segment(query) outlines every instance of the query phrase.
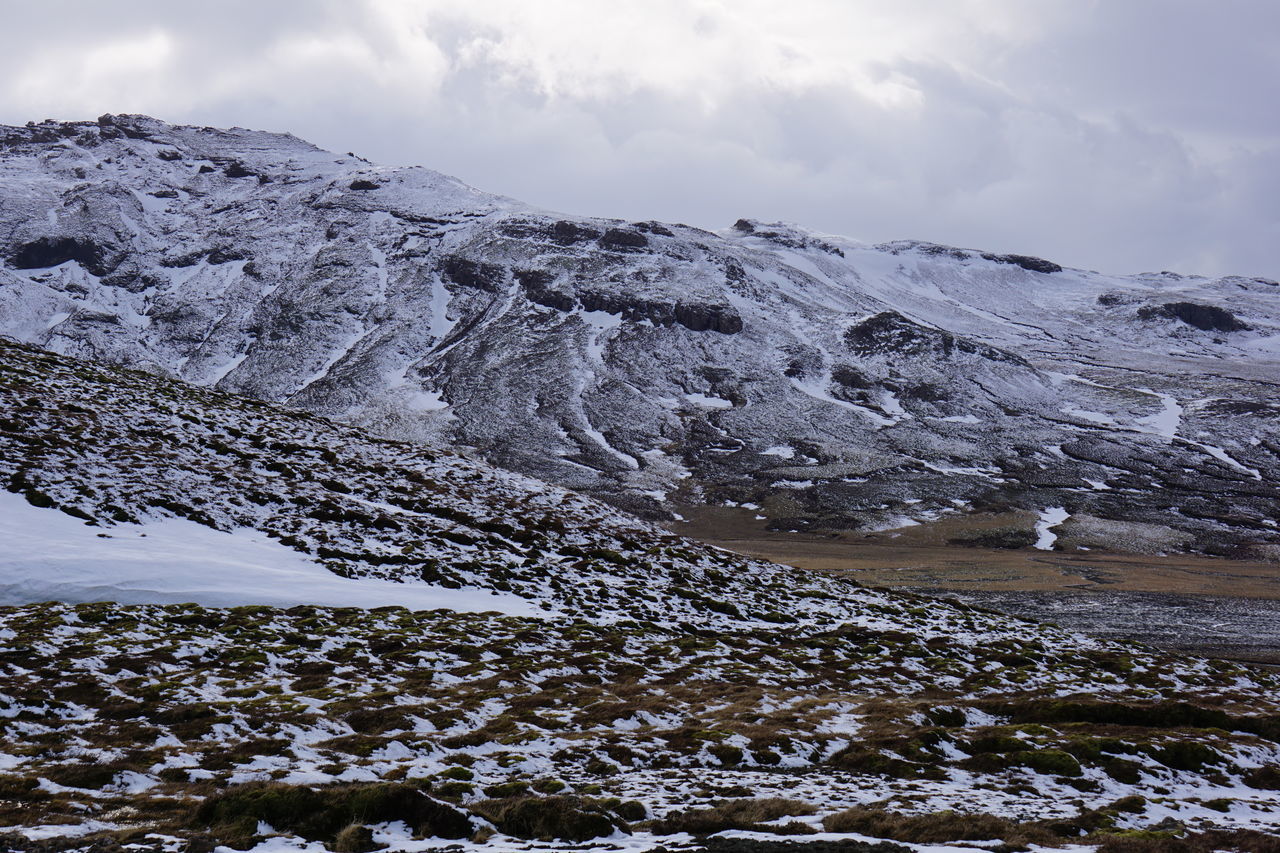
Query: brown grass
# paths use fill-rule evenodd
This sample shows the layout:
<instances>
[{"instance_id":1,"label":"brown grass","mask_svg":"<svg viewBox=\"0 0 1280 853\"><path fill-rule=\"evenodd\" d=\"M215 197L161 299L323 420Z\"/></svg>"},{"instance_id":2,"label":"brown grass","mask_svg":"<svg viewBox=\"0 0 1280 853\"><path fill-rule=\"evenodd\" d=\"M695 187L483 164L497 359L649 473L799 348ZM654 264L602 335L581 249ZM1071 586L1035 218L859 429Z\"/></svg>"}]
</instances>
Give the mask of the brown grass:
<instances>
[{"instance_id":1,"label":"brown grass","mask_svg":"<svg viewBox=\"0 0 1280 853\"><path fill-rule=\"evenodd\" d=\"M966 814L948 811L917 815L902 815L871 807L859 806L825 817L822 824L825 831L840 833L857 833L874 837L914 843L943 843L955 841L974 841L998 839L1019 844L1031 843L1052 844L1061 840L1053 834L1040 828L1017 824L1006 819L987 814Z\"/></svg>"},{"instance_id":2,"label":"brown grass","mask_svg":"<svg viewBox=\"0 0 1280 853\"><path fill-rule=\"evenodd\" d=\"M707 809L686 810L649 823L649 830L658 834L668 834L686 832L695 835L707 835L727 830L777 831L781 827L768 827L761 824L783 817L815 814L816 810L812 805L800 801L776 797L772 798L740 799L720 801ZM783 834L797 834L804 831L795 829L799 822L793 822L781 829L788 830Z\"/></svg>"}]
</instances>

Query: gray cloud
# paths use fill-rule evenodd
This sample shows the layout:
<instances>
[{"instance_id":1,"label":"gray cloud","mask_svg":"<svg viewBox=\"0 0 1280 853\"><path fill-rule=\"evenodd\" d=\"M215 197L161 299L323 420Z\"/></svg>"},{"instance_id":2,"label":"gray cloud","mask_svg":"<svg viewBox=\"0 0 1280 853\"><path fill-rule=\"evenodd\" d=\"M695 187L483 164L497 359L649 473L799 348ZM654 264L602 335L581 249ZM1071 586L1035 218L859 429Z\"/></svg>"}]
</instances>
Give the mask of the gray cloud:
<instances>
[{"instance_id":1,"label":"gray cloud","mask_svg":"<svg viewBox=\"0 0 1280 853\"><path fill-rule=\"evenodd\" d=\"M103 112L144 112L171 121L287 130L326 147L390 163L427 165L487 189L565 212L672 220L718 229L742 216L791 221L872 241L907 237L1050 257L1064 263L1120 272L1153 269L1280 276L1280 112L1274 109L1280 85L1280 8L1264 1L1046 0L911 0L895 3L799 1L782 10L761 0L622 3L423 0L225 2L200 5L120 0L113 3L3 3L9 47L0 58L0 122L91 117Z\"/></svg>"}]
</instances>

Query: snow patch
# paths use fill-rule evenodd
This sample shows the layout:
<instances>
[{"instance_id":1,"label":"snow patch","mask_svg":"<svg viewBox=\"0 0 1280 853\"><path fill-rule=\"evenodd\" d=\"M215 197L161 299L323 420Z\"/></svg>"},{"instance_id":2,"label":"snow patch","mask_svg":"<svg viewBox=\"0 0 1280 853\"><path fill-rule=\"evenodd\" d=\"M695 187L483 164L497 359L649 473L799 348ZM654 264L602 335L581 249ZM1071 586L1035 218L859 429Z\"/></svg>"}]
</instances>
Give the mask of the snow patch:
<instances>
[{"instance_id":1,"label":"snow patch","mask_svg":"<svg viewBox=\"0 0 1280 853\"><path fill-rule=\"evenodd\" d=\"M1153 415L1138 419L1137 423L1146 426L1158 434L1171 438L1176 437L1183 412L1183 408L1175 398L1169 395L1157 393L1149 389L1144 388L1138 390L1157 397L1161 400L1163 407L1162 411Z\"/></svg>"},{"instance_id":2,"label":"snow patch","mask_svg":"<svg viewBox=\"0 0 1280 853\"><path fill-rule=\"evenodd\" d=\"M448 609L473 612L494 611L523 616L548 616L547 612L519 596L374 579L347 579L334 574L305 556L249 528L224 533L185 519L170 518L104 528L88 525L57 510L33 507L18 495L0 491L0 605L16 605L52 600L68 602L114 601L127 604L192 602L208 606L266 605L284 607L299 605L374 607L397 605L417 610Z\"/></svg>"},{"instance_id":3,"label":"snow patch","mask_svg":"<svg viewBox=\"0 0 1280 853\"><path fill-rule=\"evenodd\" d=\"M716 409L726 409L734 407L732 401L718 397L710 396L699 393L682 395L687 401L701 407Z\"/></svg>"},{"instance_id":4,"label":"snow patch","mask_svg":"<svg viewBox=\"0 0 1280 853\"><path fill-rule=\"evenodd\" d=\"M1052 550L1058 536L1051 530L1071 517L1064 507L1050 507L1041 511L1039 520L1035 528L1039 537L1033 547L1040 550Z\"/></svg>"}]
</instances>

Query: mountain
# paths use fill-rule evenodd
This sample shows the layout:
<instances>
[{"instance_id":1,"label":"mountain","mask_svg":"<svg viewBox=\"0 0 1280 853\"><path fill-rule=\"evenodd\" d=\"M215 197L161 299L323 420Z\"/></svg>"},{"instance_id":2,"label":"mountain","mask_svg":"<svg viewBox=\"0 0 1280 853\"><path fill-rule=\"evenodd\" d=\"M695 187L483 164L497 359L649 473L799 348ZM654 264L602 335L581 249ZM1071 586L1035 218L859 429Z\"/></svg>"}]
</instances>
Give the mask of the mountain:
<instances>
[{"instance_id":1,"label":"mountain","mask_svg":"<svg viewBox=\"0 0 1280 853\"><path fill-rule=\"evenodd\" d=\"M0 848L17 851L293 850L422 851L458 842L489 850L676 849L778 853L815 834L845 853L903 853L902 842L1003 841L1005 849L1072 844L1074 849L1180 836L1195 849L1257 849L1280 830L1280 684L1274 672L1095 639L971 607L885 591L744 558L678 537L600 503L454 453L383 439L305 412L0 340L0 674Z\"/></svg>"},{"instance_id":2,"label":"mountain","mask_svg":"<svg viewBox=\"0 0 1280 853\"><path fill-rule=\"evenodd\" d=\"M335 418L396 439L470 447L491 463L596 496L633 513L661 521L702 503L738 506L782 530L876 530L947 517L1039 513L1013 545L1280 557L1280 285L1266 278L1098 274L1031 257L908 242L868 245L783 224L744 220L718 234L682 225L562 216L479 191L424 168L381 168L352 154L337 157L288 135L170 125L142 116L106 116L95 122L47 122L0 130L0 332L66 354L123 364Z\"/></svg>"}]
</instances>

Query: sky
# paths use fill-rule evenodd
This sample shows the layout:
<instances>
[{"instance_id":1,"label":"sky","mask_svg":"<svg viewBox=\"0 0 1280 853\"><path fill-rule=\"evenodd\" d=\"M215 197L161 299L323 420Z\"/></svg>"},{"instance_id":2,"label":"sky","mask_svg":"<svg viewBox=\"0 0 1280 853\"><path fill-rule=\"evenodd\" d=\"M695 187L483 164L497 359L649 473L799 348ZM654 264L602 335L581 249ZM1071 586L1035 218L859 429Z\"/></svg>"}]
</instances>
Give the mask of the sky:
<instances>
[{"instance_id":1,"label":"sky","mask_svg":"<svg viewBox=\"0 0 1280 853\"><path fill-rule=\"evenodd\" d=\"M1280 277L1280 3L1263 0L614 0L231 0L196 4L147 0L0 0L5 38L0 57L0 123L92 119L103 113L142 113L175 123L285 130L336 152L350 151L387 165L424 165L476 186L563 213L679 222L720 230L741 217L785 221L870 242L910 239L1045 257L1066 265L1119 273L1163 270Z\"/></svg>"}]
</instances>

